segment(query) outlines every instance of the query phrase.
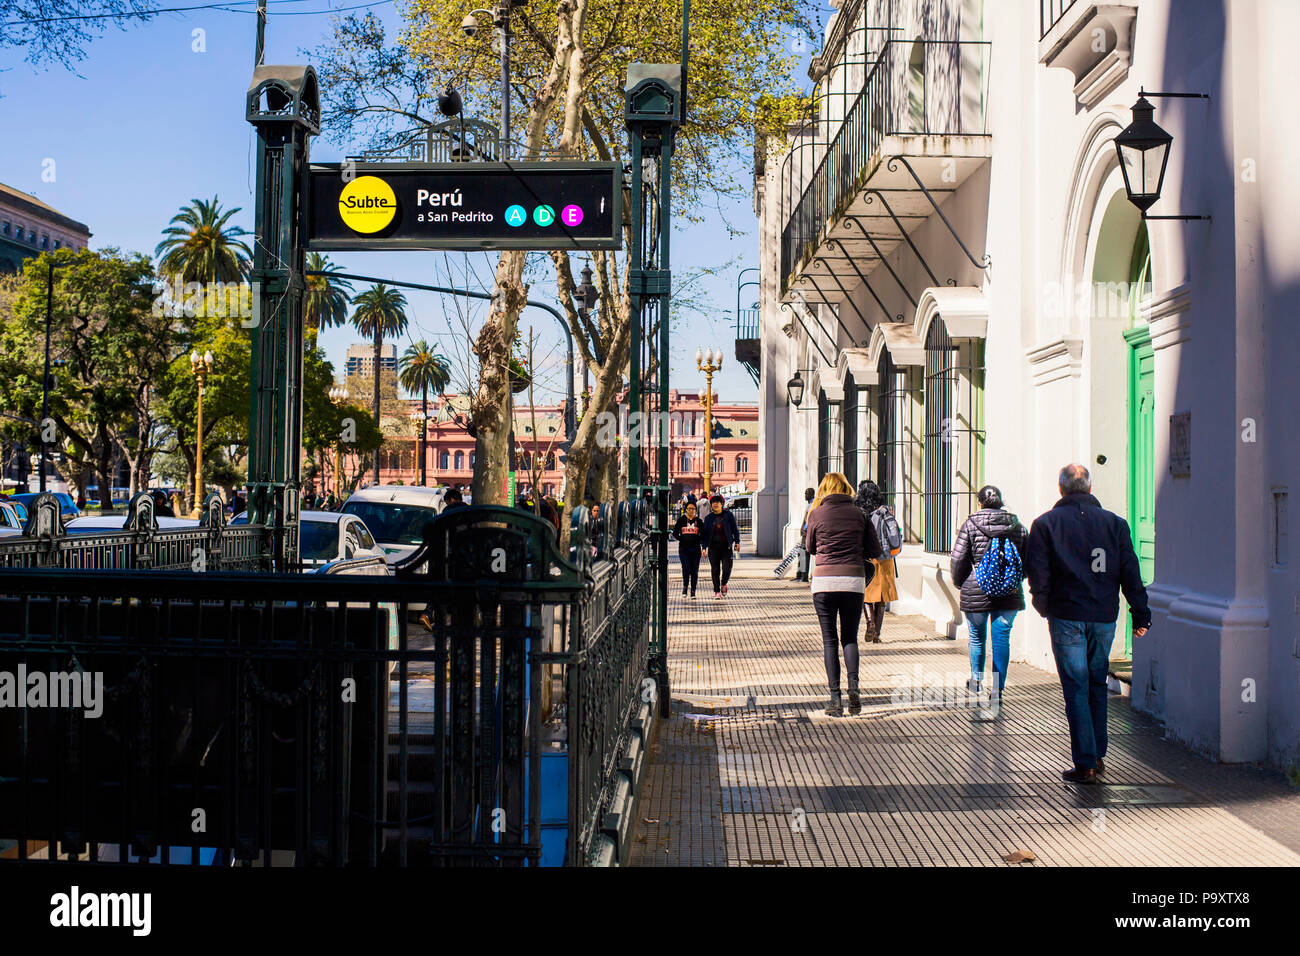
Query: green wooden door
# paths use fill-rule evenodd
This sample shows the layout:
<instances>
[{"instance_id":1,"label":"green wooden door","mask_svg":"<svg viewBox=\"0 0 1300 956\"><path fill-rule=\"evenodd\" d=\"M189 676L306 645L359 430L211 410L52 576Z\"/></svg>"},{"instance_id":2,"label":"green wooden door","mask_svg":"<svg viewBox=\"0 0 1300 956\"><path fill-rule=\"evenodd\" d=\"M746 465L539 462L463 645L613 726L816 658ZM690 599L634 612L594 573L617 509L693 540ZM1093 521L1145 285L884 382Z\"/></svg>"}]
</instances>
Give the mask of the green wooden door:
<instances>
[{"instance_id":1,"label":"green wooden door","mask_svg":"<svg viewBox=\"0 0 1300 956\"><path fill-rule=\"evenodd\" d=\"M1143 326L1125 331L1124 336L1129 346L1128 391L1128 438L1127 511L1143 582L1148 585L1154 580L1155 539L1154 392L1154 356L1148 327ZM1125 656L1132 658L1132 618L1125 612Z\"/></svg>"}]
</instances>

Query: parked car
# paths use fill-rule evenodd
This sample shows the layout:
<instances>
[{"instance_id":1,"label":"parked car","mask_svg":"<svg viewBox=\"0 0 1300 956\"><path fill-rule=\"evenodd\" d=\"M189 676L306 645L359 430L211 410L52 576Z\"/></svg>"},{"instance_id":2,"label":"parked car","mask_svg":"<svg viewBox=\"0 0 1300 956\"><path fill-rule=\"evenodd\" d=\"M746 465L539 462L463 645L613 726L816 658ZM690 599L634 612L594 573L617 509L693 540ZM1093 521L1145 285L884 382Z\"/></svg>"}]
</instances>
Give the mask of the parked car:
<instances>
[{"instance_id":1,"label":"parked car","mask_svg":"<svg viewBox=\"0 0 1300 956\"><path fill-rule=\"evenodd\" d=\"M312 567L320 567L335 561L369 557L387 558L384 551L377 543L363 520L355 516L325 511L304 511L300 513L299 538L299 554L303 564ZM244 525L248 523L248 514L245 510L231 519L230 525Z\"/></svg>"},{"instance_id":2,"label":"parked car","mask_svg":"<svg viewBox=\"0 0 1300 956\"><path fill-rule=\"evenodd\" d=\"M25 523L25 510L21 515L17 506L7 501L0 500L0 527L22 530Z\"/></svg>"},{"instance_id":3,"label":"parked car","mask_svg":"<svg viewBox=\"0 0 1300 956\"><path fill-rule=\"evenodd\" d=\"M750 495L746 494L728 496L725 500L725 504L728 509L735 510L748 510L751 506L751 502Z\"/></svg>"},{"instance_id":4,"label":"parked car","mask_svg":"<svg viewBox=\"0 0 1300 956\"><path fill-rule=\"evenodd\" d=\"M446 489L398 485L379 485L354 492L344 504L341 513L353 515L363 520L384 552L386 560L391 564L396 564L414 553L422 542L424 525L442 512Z\"/></svg>"},{"instance_id":5,"label":"parked car","mask_svg":"<svg viewBox=\"0 0 1300 956\"><path fill-rule=\"evenodd\" d=\"M59 502L61 515L65 520L78 517L81 513L71 495L65 492L51 492ZM29 507L39 497L39 493L26 493L9 496L8 500L12 502L21 502L24 506Z\"/></svg>"}]
</instances>

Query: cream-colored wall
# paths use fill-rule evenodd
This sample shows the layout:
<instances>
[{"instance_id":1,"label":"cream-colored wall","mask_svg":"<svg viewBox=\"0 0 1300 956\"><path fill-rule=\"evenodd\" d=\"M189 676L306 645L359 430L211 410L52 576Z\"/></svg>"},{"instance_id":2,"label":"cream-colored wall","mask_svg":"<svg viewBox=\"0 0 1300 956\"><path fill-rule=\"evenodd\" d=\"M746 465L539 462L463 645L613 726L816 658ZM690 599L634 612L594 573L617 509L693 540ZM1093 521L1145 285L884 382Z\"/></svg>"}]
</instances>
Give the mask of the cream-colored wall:
<instances>
[{"instance_id":1,"label":"cream-colored wall","mask_svg":"<svg viewBox=\"0 0 1300 956\"><path fill-rule=\"evenodd\" d=\"M1113 137L1129 121L1139 88L1210 93L1210 101L1154 99L1157 120L1173 137L1163 196L1152 214L1212 214L1213 222L1150 221L1153 293L1143 306L1155 349L1156 581L1149 589L1155 619L1152 631L1134 642L1133 703L1164 717L1172 737L1223 760L1267 760L1282 767L1300 759L1300 659L1294 645L1300 542L1284 566L1273 562L1273 492L1300 488L1300 448L1290 414L1299 396L1300 233L1293 224L1300 188L1286 171L1300 148L1300 126L1280 120L1293 112L1286 83L1300 29L1300 5L1279 0L1232 4L1198 0L1139 0L1128 74L1093 106L1078 105L1071 72L1039 64L1038 4L1032 0L985 3L982 35L991 42L988 123L994 157L943 202L943 211L969 248L992 258L987 273L968 263L937 216L911 234L940 281L983 288L989 308L986 353L986 480L1002 488L1008 506L1027 523L1057 500L1056 473L1065 462L1082 461L1095 472L1094 490L1107 508L1126 513L1127 351L1119 333L1128 321L1073 307L1077 282L1113 276L1125 282L1137 214L1118 193ZM901 609L925 613L941 632L958 633L946 558L909 545L900 561ZM939 21L969 37L972 5L954 0L894 0L894 17L907 33ZM787 443L789 493L797 497L816 466L816 413L792 413ZM1013 631L1013 659L1051 670L1046 623L1031 610L1020 615ZM1169 475L1169 418L1176 412L1192 413L1192 476ZM905 245L889 261L915 294L932 283ZM912 316L911 304L882 269L872 281L888 312ZM875 322L880 309L862 289L854 301ZM874 22L883 22L885 0L870 0ZM1257 441L1241 440L1247 418L1257 425Z\"/></svg>"}]
</instances>

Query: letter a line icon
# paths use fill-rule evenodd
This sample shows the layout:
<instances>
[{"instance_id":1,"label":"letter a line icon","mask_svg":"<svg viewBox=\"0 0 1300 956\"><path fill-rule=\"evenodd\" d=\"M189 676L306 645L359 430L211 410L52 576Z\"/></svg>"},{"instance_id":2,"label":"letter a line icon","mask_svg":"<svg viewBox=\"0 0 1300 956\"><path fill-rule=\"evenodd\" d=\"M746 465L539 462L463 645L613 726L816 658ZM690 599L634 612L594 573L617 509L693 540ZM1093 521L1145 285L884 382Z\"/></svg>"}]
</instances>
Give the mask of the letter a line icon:
<instances>
[{"instance_id":1,"label":"letter a line icon","mask_svg":"<svg viewBox=\"0 0 1300 956\"><path fill-rule=\"evenodd\" d=\"M512 227L517 227L522 225L527 219L527 212L523 206L518 204L515 204L508 207L505 214L505 220L507 224Z\"/></svg>"}]
</instances>

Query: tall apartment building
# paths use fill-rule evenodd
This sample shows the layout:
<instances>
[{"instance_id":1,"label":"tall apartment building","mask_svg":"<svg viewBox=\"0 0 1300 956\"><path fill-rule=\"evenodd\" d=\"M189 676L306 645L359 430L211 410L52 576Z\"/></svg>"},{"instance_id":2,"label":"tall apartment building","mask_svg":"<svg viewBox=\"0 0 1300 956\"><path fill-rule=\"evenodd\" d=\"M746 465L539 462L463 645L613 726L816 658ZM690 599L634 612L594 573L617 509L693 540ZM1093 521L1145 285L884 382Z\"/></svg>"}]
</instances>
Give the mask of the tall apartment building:
<instances>
[{"instance_id":1,"label":"tall apartment building","mask_svg":"<svg viewBox=\"0 0 1300 956\"><path fill-rule=\"evenodd\" d=\"M361 375L369 376L373 374L374 362L374 349L372 344L358 343L349 346L346 353L344 372L346 376ZM397 352L396 345L392 343L383 343L380 350L380 367L387 371L395 371L397 367Z\"/></svg>"}]
</instances>

